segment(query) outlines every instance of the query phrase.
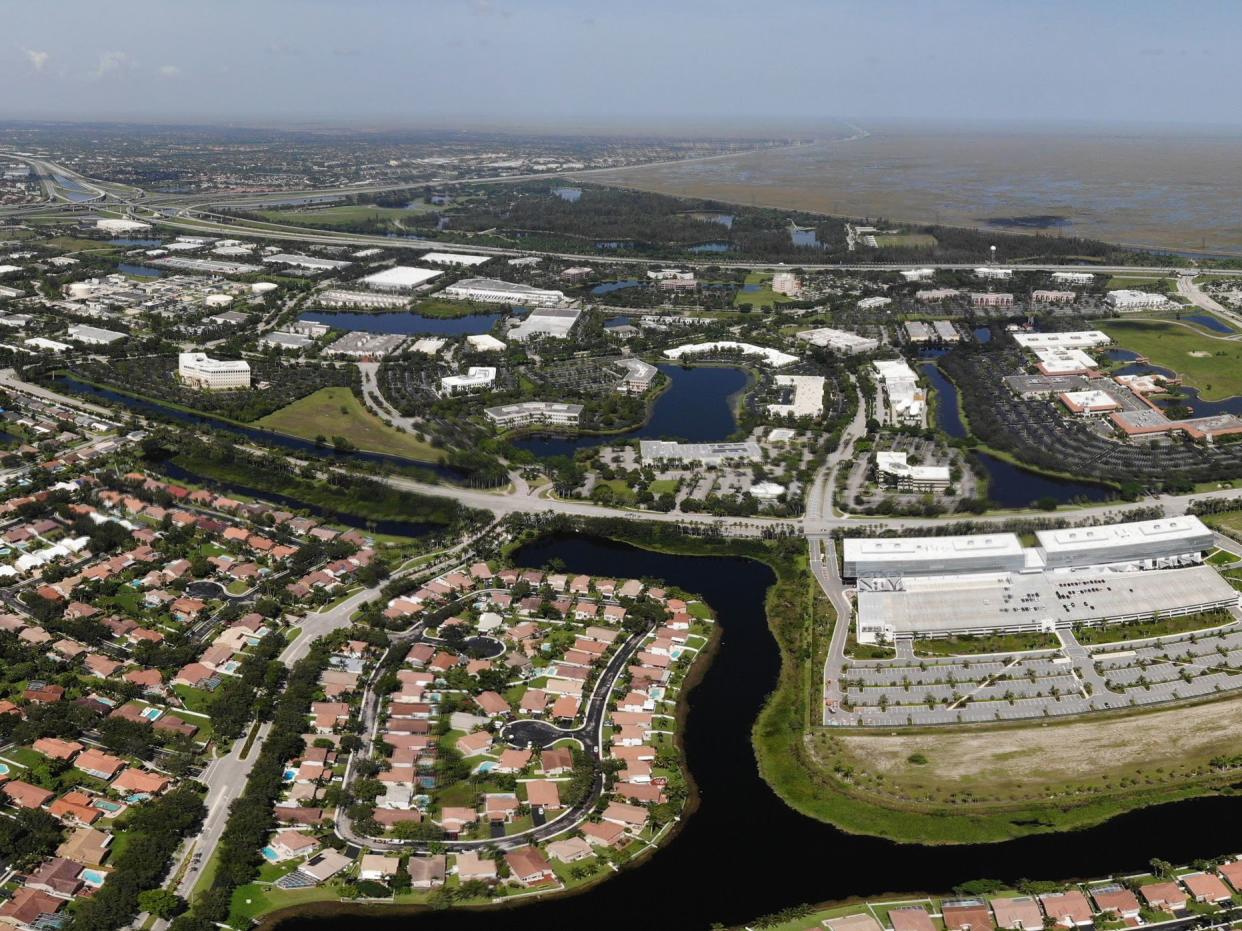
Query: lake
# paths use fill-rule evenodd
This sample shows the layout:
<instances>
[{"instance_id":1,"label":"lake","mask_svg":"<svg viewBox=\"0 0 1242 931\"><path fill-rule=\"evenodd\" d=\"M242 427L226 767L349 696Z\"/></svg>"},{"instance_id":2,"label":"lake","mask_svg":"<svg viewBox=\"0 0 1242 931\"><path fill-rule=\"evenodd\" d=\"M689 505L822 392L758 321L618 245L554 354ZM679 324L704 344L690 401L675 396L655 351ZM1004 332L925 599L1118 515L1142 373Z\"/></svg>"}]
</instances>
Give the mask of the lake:
<instances>
[{"instance_id":1,"label":"lake","mask_svg":"<svg viewBox=\"0 0 1242 931\"><path fill-rule=\"evenodd\" d=\"M988 499L1001 508L1024 508L1040 498L1052 498L1063 505L1078 500L1105 501L1115 497L1115 491L1109 486L1054 477L1022 468L985 452L971 452L972 456L982 467L988 482ZM953 439L964 439L970 434L959 410L957 388L934 363L925 362L920 365L921 372L928 378L936 395L935 415L937 428Z\"/></svg>"},{"instance_id":2,"label":"lake","mask_svg":"<svg viewBox=\"0 0 1242 931\"><path fill-rule=\"evenodd\" d=\"M694 253L706 254L715 253L723 253L731 251L732 247L731 243L723 241L716 241L702 243L687 247L687 251Z\"/></svg>"},{"instance_id":3,"label":"lake","mask_svg":"<svg viewBox=\"0 0 1242 931\"><path fill-rule=\"evenodd\" d=\"M592 288L590 293L595 296L600 296L617 291L640 286L644 283L638 279L627 279L617 281L605 282L597 285Z\"/></svg>"},{"instance_id":4,"label":"lake","mask_svg":"<svg viewBox=\"0 0 1242 931\"><path fill-rule=\"evenodd\" d=\"M431 335L442 336L488 334L503 315L498 313L482 314L448 318L422 316L406 311L373 313L313 311L302 314L300 321L323 323L335 329L383 334Z\"/></svg>"},{"instance_id":5,"label":"lake","mask_svg":"<svg viewBox=\"0 0 1242 931\"><path fill-rule=\"evenodd\" d=\"M582 189L567 187L561 187L552 189L552 193L566 202L575 203L580 200L582 193Z\"/></svg>"},{"instance_id":6,"label":"lake","mask_svg":"<svg viewBox=\"0 0 1242 931\"><path fill-rule=\"evenodd\" d=\"M155 267L125 263L120 263L117 267L117 271L122 274L126 274L138 277L162 277L166 272Z\"/></svg>"},{"instance_id":7,"label":"lake","mask_svg":"<svg viewBox=\"0 0 1242 931\"><path fill-rule=\"evenodd\" d=\"M570 572L621 578L655 578L703 596L716 612L724 636L698 687L690 693L684 740L685 759L702 795L699 809L685 819L680 833L645 864L623 870L584 894L495 911L454 909L404 915L341 905L332 916L291 918L279 924L281 931L333 931L353 918L378 931L515 931L589 928L593 931L634 931L635 927L703 931L716 921L732 926L791 905L893 893L941 893L971 879L1061 879L1148 870L1148 861L1157 856L1176 863L1233 852L1237 847L1236 820L1242 812L1242 798L1206 798L1153 807L1071 834L1044 834L996 844L929 847L849 834L797 813L782 802L757 773L750 728L779 674L780 656L766 624L763 597L774 576L766 566L748 559L667 555L588 537L564 534L519 548L514 557L518 566L542 567L555 558ZM745 881L735 880L728 856L746 857ZM776 844L781 854L748 848L748 844Z\"/></svg>"},{"instance_id":8,"label":"lake","mask_svg":"<svg viewBox=\"0 0 1242 931\"><path fill-rule=\"evenodd\" d=\"M1183 320L1193 322L1215 332L1225 334L1231 334L1236 331L1227 325L1219 319L1209 314L1198 314L1180 318Z\"/></svg>"},{"instance_id":9,"label":"lake","mask_svg":"<svg viewBox=\"0 0 1242 931\"><path fill-rule=\"evenodd\" d=\"M657 367L672 382L655 400L650 418L644 425L624 433L604 435L562 436L547 434L528 435L512 441L515 447L534 453L539 458L562 455L572 456L576 451L638 439L672 439L696 442L725 441L737 428L732 399L746 386L749 376L744 369L720 366L702 366L687 368L672 364L663 364Z\"/></svg>"},{"instance_id":10,"label":"lake","mask_svg":"<svg viewBox=\"0 0 1242 931\"><path fill-rule=\"evenodd\" d=\"M813 228L800 228L795 225L791 225L789 229L791 240L794 246L819 248L820 244L817 238L817 231Z\"/></svg>"}]
</instances>

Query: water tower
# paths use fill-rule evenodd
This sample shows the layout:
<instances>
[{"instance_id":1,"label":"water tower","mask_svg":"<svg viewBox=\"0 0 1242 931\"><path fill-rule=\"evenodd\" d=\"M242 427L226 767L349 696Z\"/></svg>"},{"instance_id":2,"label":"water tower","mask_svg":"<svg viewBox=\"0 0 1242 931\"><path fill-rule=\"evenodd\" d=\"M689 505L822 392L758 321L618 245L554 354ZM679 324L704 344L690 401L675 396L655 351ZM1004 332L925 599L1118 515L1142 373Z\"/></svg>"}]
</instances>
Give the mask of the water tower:
<instances>
[{"instance_id":1,"label":"water tower","mask_svg":"<svg viewBox=\"0 0 1242 931\"><path fill-rule=\"evenodd\" d=\"M990 245L990 260L991 264L995 264L996 260L996 253L997 247L994 245Z\"/></svg>"}]
</instances>

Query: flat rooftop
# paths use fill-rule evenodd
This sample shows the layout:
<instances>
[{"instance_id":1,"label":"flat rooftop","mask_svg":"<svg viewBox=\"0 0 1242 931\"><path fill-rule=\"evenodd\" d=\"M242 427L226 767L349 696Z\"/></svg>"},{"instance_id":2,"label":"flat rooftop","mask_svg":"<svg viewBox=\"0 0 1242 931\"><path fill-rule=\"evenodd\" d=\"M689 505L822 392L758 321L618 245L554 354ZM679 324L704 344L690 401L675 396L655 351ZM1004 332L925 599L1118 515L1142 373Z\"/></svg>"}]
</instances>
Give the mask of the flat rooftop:
<instances>
[{"instance_id":1,"label":"flat rooftop","mask_svg":"<svg viewBox=\"0 0 1242 931\"><path fill-rule=\"evenodd\" d=\"M904 563L914 559L946 559L978 557L982 555L1022 557L1023 549L1018 536L1009 532L983 535L957 536L885 538L847 538L843 541L845 562L859 561Z\"/></svg>"},{"instance_id":2,"label":"flat rooftop","mask_svg":"<svg viewBox=\"0 0 1242 931\"><path fill-rule=\"evenodd\" d=\"M1125 616L1177 612L1197 606L1237 600L1238 593L1210 566L1196 566L1188 568L1129 572L1021 573L960 574L906 580L904 591L858 591L858 614L869 625L879 622L891 627L897 636L916 633L946 633L954 630L1000 628L1022 625L1037 627L1042 621L1069 626Z\"/></svg>"},{"instance_id":3,"label":"flat rooftop","mask_svg":"<svg viewBox=\"0 0 1242 931\"><path fill-rule=\"evenodd\" d=\"M1048 553L1056 553L1101 550L1122 546L1149 544L1155 547L1174 542L1194 543L1212 537L1212 531L1196 516L1187 515L1153 520L1108 525L1037 531L1036 536L1040 545Z\"/></svg>"}]
</instances>

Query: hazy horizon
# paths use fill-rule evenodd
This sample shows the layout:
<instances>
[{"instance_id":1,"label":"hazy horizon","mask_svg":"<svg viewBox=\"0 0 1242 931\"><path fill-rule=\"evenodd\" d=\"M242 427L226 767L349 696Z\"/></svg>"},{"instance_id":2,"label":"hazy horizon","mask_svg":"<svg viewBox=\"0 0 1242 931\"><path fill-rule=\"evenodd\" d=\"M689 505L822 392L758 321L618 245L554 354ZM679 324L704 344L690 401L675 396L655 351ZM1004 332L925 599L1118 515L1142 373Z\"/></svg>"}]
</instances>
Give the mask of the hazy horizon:
<instances>
[{"instance_id":1,"label":"hazy horizon","mask_svg":"<svg viewBox=\"0 0 1242 931\"><path fill-rule=\"evenodd\" d=\"M506 131L701 133L742 136L824 134L848 120L877 124L918 121L980 123L1012 128L1146 128L1191 126L1211 131L1242 129L1242 114L1230 98L1242 72L1232 44L1242 25L1242 7L1217 0L1195 5L1193 17L1172 15L1166 4L1109 0L1083 5L1061 0L1032 5L1006 0L956 0L944 3L858 3L773 0L760 9L742 0L664 4L643 0L620 5L566 0L468 0L464 2L373 0L275 0L184 5L164 0L135 0L120 7L79 0L61 0L52 16L44 5L8 5L0 48L1 119L240 126L479 129Z\"/></svg>"}]
</instances>

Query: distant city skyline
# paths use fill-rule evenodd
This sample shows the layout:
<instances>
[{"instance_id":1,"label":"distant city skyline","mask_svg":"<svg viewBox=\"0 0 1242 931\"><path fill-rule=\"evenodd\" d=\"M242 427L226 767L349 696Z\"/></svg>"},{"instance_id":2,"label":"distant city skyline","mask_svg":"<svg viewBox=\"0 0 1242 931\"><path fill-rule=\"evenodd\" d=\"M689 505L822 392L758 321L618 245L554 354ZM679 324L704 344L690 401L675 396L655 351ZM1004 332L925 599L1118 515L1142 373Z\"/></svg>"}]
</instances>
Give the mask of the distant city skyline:
<instances>
[{"instance_id":1,"label":"distant city skyline","mask_svg":"<svg viewBox=\"0 0 1242 931\"><path fill-rule=\"evenodd\" d=\"M1242 29L1242 7L1217 0L1193 4L1194 17L1155 2L1021 3L1013 0L861 3L792 0L659 3L648 0L621 3L563 0L351 0L215 0L207 5L135 0L120 8L81 0L54 4L5 4L0 42L0 119L112 120L290 125L313 123L379 127L417 126L580 131L707 131L740 134L815 133L844 119L1241 126L1242 113L1231 98L1242 76L1234 44Z\"/></svg>"}]
</instances>

